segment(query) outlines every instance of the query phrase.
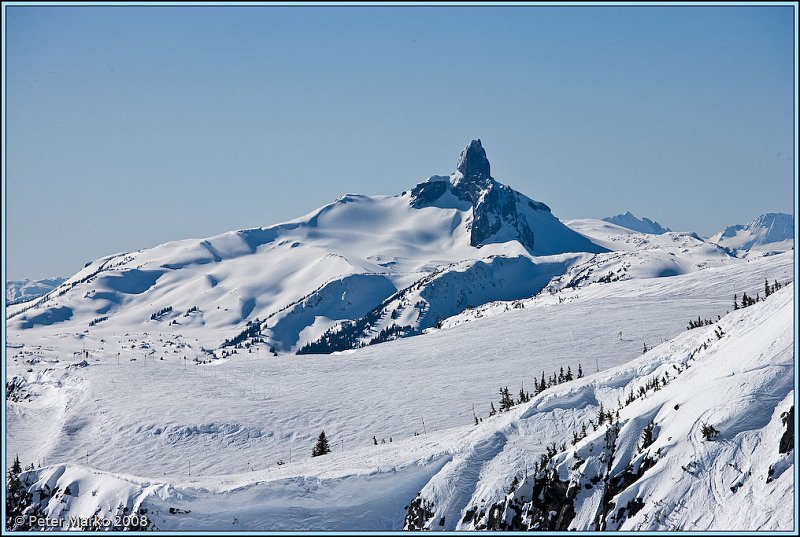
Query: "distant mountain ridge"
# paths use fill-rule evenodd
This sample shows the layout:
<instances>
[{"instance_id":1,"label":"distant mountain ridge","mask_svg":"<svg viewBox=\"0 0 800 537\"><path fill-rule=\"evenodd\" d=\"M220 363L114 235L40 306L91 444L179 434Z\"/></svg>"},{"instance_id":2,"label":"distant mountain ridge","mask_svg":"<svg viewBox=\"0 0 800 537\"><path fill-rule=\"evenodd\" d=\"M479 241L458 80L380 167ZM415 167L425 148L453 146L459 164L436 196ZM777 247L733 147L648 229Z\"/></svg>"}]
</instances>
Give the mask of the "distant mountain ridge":
<instances>
[{"instance_id":1,"label":"distant mountain ridge","mask_svg":"<svg viewBox=\"0 0 800 537\"><path fill-rule=\"evenodd\" d=\"M764 213L745 225L739 224L730 226L709 238L708 241L730 250L743 252L751 250L773 250L780 251L789 250L794 247L794 216L786 213Z\"/></svg>"},{"instance_id":2,"label":"distant mountain ridge","mask_svg":"<svg viewBox=\"0 0 800 537\"><path fill-rule=\"evenodd\" d=\"M64 282L66 278L57 277L34 280L27 279L15 280L6 280L6 305L11 305L26 302L37 298L44 295Z\"/></svg>"},{"instance_id":3,"label":"distant mountain ridge","mask_svg":"<svg viewBox=\"0 0 800 537\"><path fill-rule=\"evenodd\" d=\"M644 233L654 234L658 235L673 231L669 228L663 227L657 222L645 217L640 219L629 211L625 213L603 218L602 220L623 227Z\"/></svg>"}]
</instances>

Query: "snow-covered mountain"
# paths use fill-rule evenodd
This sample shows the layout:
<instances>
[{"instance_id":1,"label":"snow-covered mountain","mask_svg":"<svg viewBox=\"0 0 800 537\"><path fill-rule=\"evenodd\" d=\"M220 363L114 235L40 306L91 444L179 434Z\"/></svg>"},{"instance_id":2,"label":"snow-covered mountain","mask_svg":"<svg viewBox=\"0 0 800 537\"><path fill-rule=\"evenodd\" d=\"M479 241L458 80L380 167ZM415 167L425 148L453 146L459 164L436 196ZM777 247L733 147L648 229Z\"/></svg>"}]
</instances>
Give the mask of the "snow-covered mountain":
<instances>
[{"instance_id":1,"label":"snow-covered mountain","mask_svg":"<svg viewBox=\"0 0 800 537\"><path fill-rule=\"evenodd\" d=\"M452 175L432 177L398 196L347 195L299 219L272 226L177 242L101 258L38 299L8 307L6 327L6 448L10 465L17 453L24 468L13 483L12 511L56 517L128 516L127 526L176 531L275 530L297 531L530 529L587 530L793 530L794 518L794 252L738 257L729 249L685 233L647 234L601 220L558 221L548 207L494 180L480 140L466 146ZM311 451L321 431L329 438L331 453L314 458Z\"/></svg>"},{"instance_id":2,"label":"snow-covered mountain","mask_svg":"<svg viewBox=\"0 0 800 537\"><path fill-rule=\"evenodd\" d=\"M35 280L24 279L20 280L6 280L6 305L16 304L29 301L42 296L63 283L65 278L55 277L57 278L51 278Z\"/></svg>"},{"instance_id":3,"label":"snow-covered mountain","mask_svg":"<svg viewBox=\"0 0 800 537\"><path fill-rule=\"evenodd\" d=\"M743 255L751 251L757 252L784 251L794 249L794 215L782 213L765 213L747 224L729 226L725 230L710 237L708 241Z\"/></svg>"},{"instance_id":4,"label":"snow-covered mountain","mask_svg":"<svg viewBox=\"0 0 800 537\"><path fill-rule=\"evenodd\" d=\"M241 346L261 343L272 352L330 353L418 334L451 316L493 301L525 299L543 290L622 278L668 276L732 262L726 251L683 234L649 235L601 221L574 221L569 227L556 218L546 204L529 198L494 179L481 140L474 140L461 152L455 171L447 176L434 176L397 196L368 196L349 194L301 218L275 226L230 232L206 239L175 241L145 250L108 256L88 264L85 268L39 299L9 307L7 327L12 332L35 329L55 333L86 331L108 333L164 331L195 342L186 350L196 359L205 360L210 350L219 358Z\"/></svg>"},{"instance_id":5,"label":"snow-covered mountain","mask_svg":"<svg viewBox=\"0 0 800 537\"><path fill-rule=\"evenodd\" d=\"M357 325L344 343L326 346L330 352L419 331L470 306L494 300L530 297L584 253L601 253L607 249L561 223L546 204L533 200L494 179L480 140L474 140L461 152L456 171L448 176L434 176L397 196L368 196L349 194L301 218L275 226L230 232L209 239L176 241L145 250L108 256L93 262L41 299L9 309L9 329L23 330L45 325L60 330L93 328L101 323L106 330L163 329L192 334L206 349L247 340L263 341L279 352L294 351L310 344L322 351L320 340L345 322Z\"/></svg>"},{"instance_id":6,"label":"snow-covered mountain","mask_svg":"<svg viewBox=\"0 0 800 537\"><path fill-rule=\"evenodd\" d=\"M602 220L619 226L643 233L654 234L660 235L671 231L671 229L662 227L658 222L645 218L639 219L629 211L625 213L603 218Z\"/></svg>"}]
</instances>

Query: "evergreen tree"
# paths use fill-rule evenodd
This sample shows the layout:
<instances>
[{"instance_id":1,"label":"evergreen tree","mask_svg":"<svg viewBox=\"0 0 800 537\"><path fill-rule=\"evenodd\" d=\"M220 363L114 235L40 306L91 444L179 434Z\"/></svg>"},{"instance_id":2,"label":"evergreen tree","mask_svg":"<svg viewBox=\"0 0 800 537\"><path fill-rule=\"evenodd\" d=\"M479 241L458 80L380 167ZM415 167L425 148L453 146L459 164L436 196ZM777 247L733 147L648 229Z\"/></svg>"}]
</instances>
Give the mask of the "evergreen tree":
<instances>
[{"instance_id":1,"label":"evergreen tree","mask_svg":"<svg viewBox=\"0 0 800 537\"><path fill-rule=\"evenodd\" d=\"M581 378L583 377L583 373L581 364L579 363L578 369L577 378Z\"/></svg>"},{"instance_id":2,"label":"evergreen tree","mask_svg":"<svg viewBox=\"0 0 800 537\"><path fill-rule=\"evenodd\" d=\"M735 293L734 298L734 310L738 310L739 308L739 306L737 302L737 296Z\"/></svg>"},{"instance_id":3,"label":"evergreen tree","mask_svg":"<svg viewBox=\"0 0 800 537\"><path fill-rule=\"evenodd\" d=\"M490 404L490 409L489 416L494 416L497 412L496 408L494 406L492 401Z\"/></svg>"},{"instance_id":4,"label":"evergreen tree","mask_svg":"<svg viewBox=\"0 0 800 537\"><path fill-rule=\"evenodd\" d=\"M565 375L565 380L567 381L571 381L573 380L573 376L571 371L571 367L569 366L568 365L567 371Z\"/></svg>"},{"instance_id":5,"label":"evergreen tree","mask_svg":"<svg viewBox=\"0 0 800 537\"><path fill-rule=\"evenodd\" d=\"M539 384L539 390L540 392L545 390L546 388L545 374L543 370L541 380Z\"/></svg>"},{"instance_id":6,"label":"evergreen tree","mask_svg":"<svg viewBox=\"0 0 800 537\"><path fill-rule=\"evenodd\" d=\"M564 372L563 367L564 366L560 367L560 370L558 378L558 382L559 384L563 382L564 380Z\"/></svg>"},{"instance_id":7,"label":"evergreen tree","mask_svg":"<svg viewBox=\"0 0 800 537\"><path fill-rule=\"evenodd\" d=\"M43 516L40 505L33 502L33 495L27 489L28 484L27 477L21 475L22 470L18 455L7 474L6 485L5 512L6 518L5 523L6 530L15 531L29 531L40 529L30 524L30 517L37 518Z\"/></svg>"},{"instance_id":8,"label":"evergreen tree","mask_svg":"<svg viewBox=\"0 0 800 537\"><path fill-rule=\"evenodd\" d=\"M765 277L765 297L769 297L771 293L771 289L767 279Z\"/></svg>"},{"instance_id":9,"label":"evergreen tree","mask_svg":"<svg viewBox=\"0 0 800 537\"><path fill-rule=\"evenodd\" d=\"M651 420L647 426L643 429L641 440L641 444L638 451L644 451L648 447L653 444L654 440L653 435L654 423L655 422Z\"/></svg>"},{"instance_id":10,"label":"evergreen tree","mask_svg":"<svg viewBox=\"0 0 800 537\"><path fill-rule=\"evenodd\" d=\"M603 424L606 418L604 408L602 402L600 404L598 418L598 424Z\"/></svg>"},{"instance_id":11,"label":"evergreen tree","mask_svg":"<svg viewBox=\"0 0 800 537\"><path fill-rule=\"evenodd\" d=\"M500 412L506 411L513 407L514 403L509 391L508 387L500 389L501 400L500 403Z\"/></svg>"},{"instance_id":12,"label":"evergreen tree","mask_svg":"<svg viewBox=\"0 0 800 537\"><path fill-rule=\"evenodd\" d=\"M318 438L317 442L312 451L312 456L314 457L326 454L331 452L328 441L325 434L323 429Z\"/></svg>"}]
</instances>

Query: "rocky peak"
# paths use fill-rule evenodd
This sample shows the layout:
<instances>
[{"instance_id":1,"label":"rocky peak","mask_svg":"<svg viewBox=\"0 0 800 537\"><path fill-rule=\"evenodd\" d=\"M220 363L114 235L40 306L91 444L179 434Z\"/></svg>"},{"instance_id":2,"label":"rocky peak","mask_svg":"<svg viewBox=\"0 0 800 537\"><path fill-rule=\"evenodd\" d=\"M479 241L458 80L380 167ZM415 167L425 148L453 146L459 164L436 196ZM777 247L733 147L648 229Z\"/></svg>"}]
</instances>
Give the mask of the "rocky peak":
<instances>
[{"instance_id":1,"label":"rocky peak","mask_svg":"<svg viewBox=\"0 0 800 537\"><path fill-rule=\"evenodd\" d=\"M480 139L476 140L472 140L468 146L461 152L457 165L457 171L460 172L464 180L472 181L475 180L484 180L490 178L490 164L487 158L486 153L481 143Z\"/></svg>"},{"instance_id":2,"label":"rocky peak","mask_svg":"<svg viewBox=\"0 0 800 537\"><path fill-rule=\"evenodd\" d=\"M490 175L490 164L479 138L470 142L461 153L458 160L456 172L451 176L455 195L460 199L468 201L476 207L480 202L481 196L496 183Z\"/></svg>"}]
</instances>

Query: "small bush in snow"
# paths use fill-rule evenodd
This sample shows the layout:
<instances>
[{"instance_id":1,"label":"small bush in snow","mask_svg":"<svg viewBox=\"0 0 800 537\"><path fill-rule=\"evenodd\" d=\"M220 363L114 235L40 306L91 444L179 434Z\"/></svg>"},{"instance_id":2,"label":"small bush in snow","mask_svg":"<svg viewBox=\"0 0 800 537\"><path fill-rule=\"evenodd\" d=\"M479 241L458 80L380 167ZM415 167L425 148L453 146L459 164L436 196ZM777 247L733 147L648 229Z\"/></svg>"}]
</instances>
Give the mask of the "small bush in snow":
<instances>
[{"instance_id":1,"label":"small bush in snow","mask_svg":"<svg viewBox=\"0 0 800 537\"><path fill-rule=\"evenodd\" d=\"M714 440L719 436L720 432L714 426L709 424L703 423L701 431L705 440Z\"/></svg>"}]
</instances>

